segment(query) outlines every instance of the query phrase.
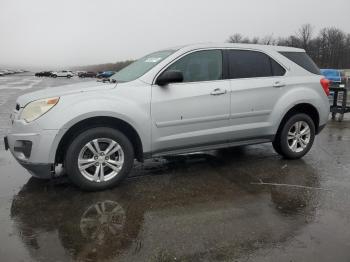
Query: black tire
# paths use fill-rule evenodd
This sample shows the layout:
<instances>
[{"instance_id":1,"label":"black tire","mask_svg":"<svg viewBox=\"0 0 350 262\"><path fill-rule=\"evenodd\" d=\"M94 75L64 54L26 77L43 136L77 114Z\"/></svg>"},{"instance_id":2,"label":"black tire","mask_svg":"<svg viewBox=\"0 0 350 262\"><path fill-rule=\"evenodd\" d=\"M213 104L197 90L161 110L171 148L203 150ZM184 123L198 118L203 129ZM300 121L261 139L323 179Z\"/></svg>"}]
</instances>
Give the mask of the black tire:
<instances>
[{"instance_id":1,"label":"black tire","mask_svg":"<svg viewBox=\"0 0 350 262\"><path fill-rule=\"evenodd\" d=\"M67 75L67 78L71 78L72 76L71 75Z\"/></svg>"},{"instance_id":2,"label":"black tire","mask_svg":"<svg viewBox=\"0 0 350 262\"><path fill-rule=\"evenodd\" d=\"M52 75L53 78L57 78L57 75Z\"/></svg>"},{"instance_id":3,"label":"black tire","mask_svg":"<svg viewBox=\"0 0 350 262\"><path fill-rule=\"evenodd\" d=\"M69 146L65 156L65 165L67 172L68 176L73 183L79 187L84 190L91 191L96 191L114 187L118 184L128 175L130 171L133 166L134 160L134 152L133 147L131 143L125 135L119 131L115 129L106 127L97 127L86 131L78 135ZM122 149L124 153L124 161L123 165L121 169L117 175L111 179L107 181L91 181L86 178L80 171L78 165L78 160L79 154L82 148L89 142L98 138L106 138L111 139L118 143Z\"/></svg>"},{"instance_id":4,"label":"black tire","mask_svg":"<svg viewBox=\"0 0 350 262\"><path fill-rule=\"evenodd\" d=\"M301 113L296 114L291 116L284 124L279 130L272 144L276 152L284 157L288 159L299 159L309 152L313 144L315 136L315 125L312 119L308 115ZM289 146L288 141L288 133L292 127L296 123L300 121L306 122L310 129L310 136L309 141L306 146L302 151L298 152L293 151Z\"/></svg>"}]
</instances>

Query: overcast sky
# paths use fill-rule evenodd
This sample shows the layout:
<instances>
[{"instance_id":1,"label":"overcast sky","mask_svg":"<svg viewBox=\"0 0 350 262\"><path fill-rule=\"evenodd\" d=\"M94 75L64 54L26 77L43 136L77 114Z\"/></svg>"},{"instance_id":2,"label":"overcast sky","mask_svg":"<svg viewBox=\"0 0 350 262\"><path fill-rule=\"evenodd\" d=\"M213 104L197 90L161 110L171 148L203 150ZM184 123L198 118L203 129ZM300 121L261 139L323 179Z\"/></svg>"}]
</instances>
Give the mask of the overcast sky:
<instances>
[{"instance_id":1,"label":"overcast sky","mask_svg":"<svg viewBox=\"0 0 350 262\"><path fill-rule=\"evenodd\" d=\"M0 0L0 65L27 67L31 66L42 67L56 67L102 63L138 58L146 53L173 46L190 43L207 42L225 42L233 33L241 33L248 36L263 36L272 34L276 36L287 36L297 31L300 25L304 23L310 23L314 26L316 31L323 27L334 26L350 33L350 0L340 0L325 1L317 0L199 0L141 0L137 1L128 0Z\"/></svg>"}]
</instances>

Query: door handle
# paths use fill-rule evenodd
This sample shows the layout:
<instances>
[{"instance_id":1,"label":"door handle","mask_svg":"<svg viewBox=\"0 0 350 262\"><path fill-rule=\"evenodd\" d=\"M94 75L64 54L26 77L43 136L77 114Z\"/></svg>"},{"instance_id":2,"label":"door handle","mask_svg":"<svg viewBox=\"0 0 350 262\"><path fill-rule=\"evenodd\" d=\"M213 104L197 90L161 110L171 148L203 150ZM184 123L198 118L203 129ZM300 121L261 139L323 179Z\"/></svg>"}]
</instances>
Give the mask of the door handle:
<instances>
[{"instance_id":1,"label":"door handle","mask_svg":"<svg viewBox=\"0 0 350 262\"><path fill-rule=\"evenodd\" d=\"M227 93L227 90L223 90L219 88L217 88L213 90L210 94L210 95L214 95L214 96L218 95L222 95Z\"/></svg>"},{"instance_id":2,"label":"door handle","mask_svg":"<svg viewBox=\"0 0 350 262\"><path fill-rule=\"evenodd\" d=\"M276 81L275 83L274 81L273 87L278 88L284 87L286 84L284 82L280 81Z\"/></svg>"}]
</instances>

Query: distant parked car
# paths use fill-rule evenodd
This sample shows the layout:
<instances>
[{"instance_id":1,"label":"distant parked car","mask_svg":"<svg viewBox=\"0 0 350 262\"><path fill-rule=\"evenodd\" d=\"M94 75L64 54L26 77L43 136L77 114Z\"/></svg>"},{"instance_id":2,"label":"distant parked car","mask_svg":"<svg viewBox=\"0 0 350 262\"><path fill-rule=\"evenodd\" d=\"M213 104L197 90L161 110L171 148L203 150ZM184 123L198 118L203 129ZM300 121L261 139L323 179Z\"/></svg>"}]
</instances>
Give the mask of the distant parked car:
<instances>
[{"instance_id":1,"label":"distant parked car","mask_svg":"<svg viewBox=\"0 0 350 262\"><path fill-rule=\"evenodd\" d=\"M14 73L11 71L11 70L5 69L1 71L6 75Z\"/></svg>"},{"instance_id":2,"label":"distant parked car","mask_svg":"<svg viewBox=\"0 0 350 262\"><path fill-rule=\"evenodd\" d=\"M104 72L97 74L97 78L104 79L108 78L115 74L117 72L113 71L104 71Z\"/></svg>"},{"instance_id":3,"label":"distant parked car","mask_svg":"<svg viewBox=\"0 0 350 262\"><path fill-rule=\"evenodd\" d=\"M78 76L82 73L86 73L88 71L77 71L73 72L74 74L74 75Z\"/></svg>"},{"instance_id":4,"label":"distant parked car","mask_svg":"<svg viewBox=\"0 0 350 262\"><path fill-rule=\"evenodd\" d=\"M0 71L0 76L4 76L6 74Z\"/></svg>"},{"instance_id":5,"label":"distant parked car","mask_svg":"<svg viewBox=\"0 0 350 262\"><path fill-rule=\"evenodd\" d=\"M96 77L96 73L94 72L82 72L77 75L81 78L90 77Z\"/></svg>"},{"instance_id":6,"label":"distant parked car","mask_svg":"<svg viewBox=\"0 0 350 262\"><path fill-rule=\"evenodd\" d=\"M321 69L321 71L322 75L323 75L334 84L339 84L343 83L342 80L341 71L336 69Z\"/></svg>"},{"instance_id":7,"label":"distant parked car","mask_svg":"<svg viewBox=\"0 0 350 262\"><path fill-rule=\"evenodd\" d=\"M51 71L43 71L41 72L35 73L35 76L38 77L51 77L52 73Z\"/></svg>"},{"instance_id":8,"label":"distant parked car","mask_svg":"<svg viewBox=\"0 0 350 262\"><path fill-rule=\"evenodd\" d=\"M70 78L74 76L74 75L71 71L67 71L63 70L65 71L52 72L51 77L55 78L58 77L65 77Z\"/></svg>"}]
</instances>

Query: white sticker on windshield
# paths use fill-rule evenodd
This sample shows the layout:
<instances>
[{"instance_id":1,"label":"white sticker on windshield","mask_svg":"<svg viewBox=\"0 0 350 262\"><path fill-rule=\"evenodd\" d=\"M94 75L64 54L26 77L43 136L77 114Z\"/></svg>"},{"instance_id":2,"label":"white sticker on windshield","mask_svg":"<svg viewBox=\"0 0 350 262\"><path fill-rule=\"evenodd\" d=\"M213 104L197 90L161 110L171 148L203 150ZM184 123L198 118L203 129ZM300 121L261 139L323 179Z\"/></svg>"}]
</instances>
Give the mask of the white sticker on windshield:
<instances>
[{"instance_id":1,"label":"white sticker on windshield","mask_svg":"<svg viewBox=\"0 0 350 262\"><path fill-rule=\"evenodd\" d=\"M157 57L159 58L155 57L151 58L153 57L149 58L148 58L144 61L147 63L155 63L162 59L163 58Z\"/></svg>"}]
</instances>

